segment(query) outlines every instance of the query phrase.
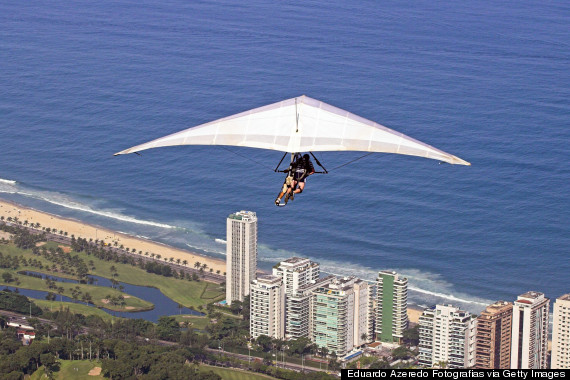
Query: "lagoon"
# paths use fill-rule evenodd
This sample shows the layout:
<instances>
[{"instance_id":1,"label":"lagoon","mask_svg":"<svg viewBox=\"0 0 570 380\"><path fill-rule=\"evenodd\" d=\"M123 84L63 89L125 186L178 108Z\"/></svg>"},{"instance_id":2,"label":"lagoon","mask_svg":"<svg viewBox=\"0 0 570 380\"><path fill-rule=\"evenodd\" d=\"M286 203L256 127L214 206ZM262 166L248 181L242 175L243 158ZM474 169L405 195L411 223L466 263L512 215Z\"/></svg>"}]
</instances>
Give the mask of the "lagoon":
<instances>
[{"instance_id":1,"label":"lagoon","mask_svg":"<svg viewBox=\"0 0 570 380\"><path fill-rule=\"evenodd\" d=\"M117 287L122 286L126 296L131 295L138 297L154 304L153 310L134 312L119 312L110 310L105 308L100 308L109 314L115 316L134 319L141 318L153 322L157 322L160 316L182 314L203 315L203 313L184 307L179 307L179 304L164 295L159 289L152 287L146 287L120 282ZM19 274L27 275L40 276L44 279L49 278L54 281L68 283L79 283L77 280L69 279L32 271L23 271ZM5 288L15 291L16 289L22 294L32 298L40 299L44 299L48 293L47 291L39 291L6 286ZM111 280L103 277L92 275L88 275L90 284L92 280L94 286L106 286L111 287ZM83 303L65 296L58 295L59 300L66 302Z\"/></svg>"}]
</instances>

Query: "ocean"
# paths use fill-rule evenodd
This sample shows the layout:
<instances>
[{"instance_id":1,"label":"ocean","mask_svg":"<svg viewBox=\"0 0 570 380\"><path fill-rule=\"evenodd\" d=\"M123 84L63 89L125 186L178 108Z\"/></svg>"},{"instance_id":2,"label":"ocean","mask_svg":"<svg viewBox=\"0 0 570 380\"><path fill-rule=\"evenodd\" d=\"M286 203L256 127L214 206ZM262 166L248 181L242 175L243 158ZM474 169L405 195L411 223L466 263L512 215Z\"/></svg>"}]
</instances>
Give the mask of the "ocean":
<instances>
[{"instance_id":1,"label":"ocean","mask_svg":"<svg viewBox=\"0 0 570 380\"><path fill-rule=\"evenodd\" d=\"M278 261L297 254L320 262L323 271L373 280L379 270L394 269L410 279L410 302L424 306L447 302L477 312L493 300L513 300L526 290L542 291L551 299L570 292L570 169L568 149L570 138L570 3L562 2L504 1L329 2L323 1L231 2L121 0L114 2L3 2L0 21L0 197L28 206L221 258L225 257L225 218L237 210L255 210L259 219L259 266L267 270ZM288 207L278 208L272 204L284 178L272 172L282 153L248 148L178 147L150 150L138 155L113 157L114 152L199 124L302 94L313 97L404 133L471 162L471 167L440 165L435 161L397 155L374 154L325 175L312 175L303 194ZM317 155L328 170L359 157L359 153L328 152Z\"/></svg>"}]
</instances>

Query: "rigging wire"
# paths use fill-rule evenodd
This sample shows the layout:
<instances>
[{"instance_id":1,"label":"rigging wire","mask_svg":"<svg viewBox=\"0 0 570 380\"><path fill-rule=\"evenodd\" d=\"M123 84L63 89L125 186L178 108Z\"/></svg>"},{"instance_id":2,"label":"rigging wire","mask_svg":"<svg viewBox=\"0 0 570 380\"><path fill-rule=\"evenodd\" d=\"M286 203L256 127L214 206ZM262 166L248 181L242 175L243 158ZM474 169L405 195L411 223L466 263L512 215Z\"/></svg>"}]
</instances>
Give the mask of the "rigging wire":
<instances>
[{"instance_id":1,"label":"rigging wire","mask_svg":"<svg viewBox=\"0 0 570 380\"><path fill-rule=\"evenodd\" d=\"M370 152L360 157L346 163L329 170L329 172L340 168L348 165L352 163L368 156L376 152Z\"/></svg>"},{"instance_id":2,"label":"rigging wire","mask_svg":"<svg viewBox=\"0 0 570 380\"><path fill-rule=\"evenodd\" d=\"M245 158L253 162L271 170L272 171L274 171L275 170L271 168L260 162L253 159L252 158L245 155L240 154L229 149L224 146L220 145L217 145L217 147L221 148L228 151L229 152L234 154L243 158Z\"/></svg>"}]
</instances>

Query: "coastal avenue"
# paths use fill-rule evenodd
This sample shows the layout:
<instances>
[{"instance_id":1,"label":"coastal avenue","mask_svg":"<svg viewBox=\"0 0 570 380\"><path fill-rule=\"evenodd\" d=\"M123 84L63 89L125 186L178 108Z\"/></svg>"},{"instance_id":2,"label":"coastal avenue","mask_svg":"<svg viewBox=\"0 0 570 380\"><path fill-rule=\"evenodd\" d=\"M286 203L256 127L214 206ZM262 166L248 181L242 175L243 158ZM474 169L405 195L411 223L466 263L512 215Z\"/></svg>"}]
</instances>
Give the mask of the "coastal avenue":
<instances>
[{"instance_id":1,"label":"coastal avenue","mask_svg":"<svg viewBox=\"0 0 570 380\"><path fill-rule=\"evenodd\" d=\"M195 274L206 281L218 284L225 282L225 276L209 272L199 270L182 265L148 257L134 253L115 247L108 246L106 247L116 253L125 254L143 260L145 263L154 261L159 262L163 265L167 265L176 270L191 274ZM47 240L67 245L71 245L71 238L68 237L46 232L29 226L24 226L11 222L6 221L5 224L13 226L18 226L22 228L25 228L33 234L40 234L45 232Z\"/></svg>"}]
</instances>

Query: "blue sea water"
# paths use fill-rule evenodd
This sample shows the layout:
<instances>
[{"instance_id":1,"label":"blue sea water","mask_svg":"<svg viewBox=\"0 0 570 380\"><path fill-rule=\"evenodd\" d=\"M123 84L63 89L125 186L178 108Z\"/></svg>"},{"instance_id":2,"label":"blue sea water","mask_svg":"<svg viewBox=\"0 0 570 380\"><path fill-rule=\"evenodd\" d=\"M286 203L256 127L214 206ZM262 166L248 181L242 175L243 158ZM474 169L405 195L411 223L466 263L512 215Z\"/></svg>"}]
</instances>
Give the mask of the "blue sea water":
<instances>
[{"instance_id":1,"label":"blue sea water","mask_svg":"<svg viewBox=\"0 0 570 380\"><path fill-rule=\"evenodd\" d=\"M476 311L495 299L511 300L526 290L542 291L552 299L570 291L570 170L568 146L570 139L570 3L553 1L377 2L229 2L123 0L114 2L77 2L4 1L0 16L0 196L21 204L223 258L226 215L241 209L257 211L259 221L260 266L264 269L293 254L311 257L330 273L357 275L372 281L378 270L393 269L406 274L413 290L409 299L417 304L452 303ZM280 153L245 148L181 147L151 150L139 155L113 157L113 153L159 136L303 93L385 125L472 162L472 167L443 166L432 160L393 155L373 155L326 175L311 177L305 192L290 207L276 208L272 203L283 179L271 171L281 157ZM328 169L359 157L358 153L325 153L318 156Z\"/></svg>"}]
</instances>

